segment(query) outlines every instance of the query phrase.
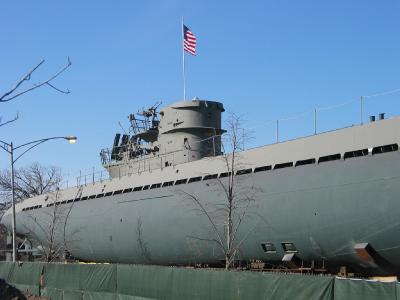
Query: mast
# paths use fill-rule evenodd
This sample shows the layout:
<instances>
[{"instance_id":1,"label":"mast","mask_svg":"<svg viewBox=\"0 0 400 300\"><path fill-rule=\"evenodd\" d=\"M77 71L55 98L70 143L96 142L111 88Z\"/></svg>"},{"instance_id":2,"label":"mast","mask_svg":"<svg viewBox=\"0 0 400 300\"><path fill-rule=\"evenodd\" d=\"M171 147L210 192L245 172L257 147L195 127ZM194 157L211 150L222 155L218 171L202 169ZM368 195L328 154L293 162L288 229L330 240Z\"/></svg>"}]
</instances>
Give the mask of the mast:
<instances>
[{"instance_id":1,"label":"mast","mask_svg":"<svg viewBox=\"0 0 400 300\"><path fill-rule=\"evenodd\" d=\"M186 101L186 87L185 70L185 58L184 41L184 19L182 15L182 22L181 26L182 36L182 64L183 82L183 100Z\"/></svg>"}]
</instances>

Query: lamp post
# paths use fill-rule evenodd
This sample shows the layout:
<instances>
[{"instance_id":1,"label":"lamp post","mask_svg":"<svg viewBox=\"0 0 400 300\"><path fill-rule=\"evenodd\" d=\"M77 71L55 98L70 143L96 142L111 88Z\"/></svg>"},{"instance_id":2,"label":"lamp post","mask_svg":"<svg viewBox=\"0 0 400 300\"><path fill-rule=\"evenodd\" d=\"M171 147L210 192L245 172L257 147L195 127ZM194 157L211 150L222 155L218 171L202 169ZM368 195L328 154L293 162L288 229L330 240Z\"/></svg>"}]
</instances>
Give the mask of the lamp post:
<instances>
[{"instance_id":1,"label":"lamp post","mask_svg":"<svg viewBox=\"0 0 400 300\"><path fill-rule=\"evenodd\" d=\"M14 146L12 142L8 143L0 140L0 147L8 153L10 154L11 172L11 181L12 203L12 246L13 250L12 255L12 261L15 262L16 260L16 227L15 204L15 187L14 180L15 182L14 166L15 162L30 150L43 143L50 140L59 139L63 139L67 140L71 144L76 143L77 139L75 136L69 136L65 137L54 137L41 139L22 144L18 146ZM14 151L25 147L29 147L20 154L14 159Z\"/></svg>"}]
</instances>

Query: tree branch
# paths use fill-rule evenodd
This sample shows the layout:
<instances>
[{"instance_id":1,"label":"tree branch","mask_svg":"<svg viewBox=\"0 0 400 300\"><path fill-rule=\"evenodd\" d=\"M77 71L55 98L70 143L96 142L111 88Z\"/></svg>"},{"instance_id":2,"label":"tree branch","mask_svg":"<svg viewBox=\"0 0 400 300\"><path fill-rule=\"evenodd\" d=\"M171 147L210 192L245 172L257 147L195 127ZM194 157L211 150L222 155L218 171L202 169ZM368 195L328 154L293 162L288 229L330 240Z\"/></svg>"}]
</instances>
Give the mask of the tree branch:
<instances>
[{"instance_id":1,"label":"tree branch","mask_svg":"<svg viewBox=\"0 0 400 300\"><path fill-rule=\"evenodd\" d=\"M220 234L214 221L202 204L196 197L186 192L181 190L182 194L183 193L190 198L199 206L203 213L204 214L205 214L211 225L219 243L222 247L223 252L224 252L225 254L226 250L224 246L223 240Z\"/></svg>"},{"instance_id":2,"label":"tree branch","mask_svg":"<svg viewBox=\"0 0 400 300\"><path fill-rule=\"evenodd\" d=\"M192 235L186 237L192 239L196 240L210 242L218 244L221 248L225 248L224 247L217 239L199 238L201 237L191 236Z\"/></svg>"},{"instance_id":3,"label":"tree branch","mask_svg":"<svg viewBox=\"0 0 400 300\"><path fill-rule=\"evenodd\" d=\"M0 117L0 127L1 127L16 121L17 119L18 121L19 116L18 112L17 114L14 118L3 123L1 123L2 119Z\"/></svg>"},{"instance_id":4,"label":"tree branch","mask_svg":"<svg viewBox=\"0 0 400 300\"><path fill-rule=\"evenodd\" d=\"M31 78L32 73L42 65L45 61L43 59L42 61L38 63L35 67L24 76L12 89L4 94L0 97L0 102L5 102L10 100L12 99L7 100L6 97L10 96L13 93L26 81L29 81Z\"/></svg>"},{"instance_id":5,"label":"tree branch","mask_svg":"<svg viewBox=\"0 0 400 300\"><path fill-rule=\"evenodd\" d=\"M7 102L12 100L18 97L31 91L39 88L45 85L49 86L55 90L62 93L67 94L71 92L68 90L64 91L55 87L55 86L50 83L55 79L73 64L71 62L68 56L67 64L63 68L53 75L46 80L42 82L37 83L30 87L20 92L17 92L18 88L25 82L30 81L33 73L46 61L44 59L40 62L21 79L12 89L0 96L0 102Z\"/></svg>"}]
</instances>

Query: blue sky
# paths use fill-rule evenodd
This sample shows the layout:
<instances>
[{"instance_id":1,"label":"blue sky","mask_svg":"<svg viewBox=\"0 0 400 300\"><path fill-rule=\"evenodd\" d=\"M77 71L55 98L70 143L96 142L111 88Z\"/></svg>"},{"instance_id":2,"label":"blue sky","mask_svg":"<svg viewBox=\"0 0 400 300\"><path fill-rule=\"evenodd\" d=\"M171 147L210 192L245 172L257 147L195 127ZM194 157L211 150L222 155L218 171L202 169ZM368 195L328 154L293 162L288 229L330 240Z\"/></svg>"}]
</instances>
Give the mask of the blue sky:
<instances>
[{"instance_id":1,"label":"blue sky","mask_svg":"<svg viewBox=\"0 0 400 300\"><path fill-rule=\"evenodd\" d=\"M253 139L249 146L268 144L275 141L273 120L300 115L296 120L281 121L281 140L311 134L313 130L312 110L316 107L326 107L357 99L361 96L400 88L399 72L400 68L400 2L392 0L384 1L315 1L79 1L8 1L2 4L0 24L0 93L7 90L28 70L42 59L46 60L45 64L34 76L31 82L37 82L61 68L69 55L73 63L72 67L56 81L57 87L70 89L72 94L64 95L44 87L9 103L0 104L0 114L5 121L19 112L20 119L12 125L0 128L0 139L20 144L38 138L72 134L78 136L79 142L73 146L61 141L49 142L28 153L17 165L21 166L37 161L45 165L56 165L72 177L81 171L89 173L93 166L100 171L99 149L111 146L115 132L121 131L118 122L127 125L127 115L161 100L166 105L182 99L182 87L181 16L198 38L198 55L194 57L187 56L187 96L223 101L227 111L243 114L248 128L253 129ZM335 109L319 111L319 131L359 123L358 103L354 102ZM399 93L366 99L364 120L370 115L385 111L388 116L400 115ZM7 168L7 155L0 153L0 168Z\"/></svg>"}]
</instances>

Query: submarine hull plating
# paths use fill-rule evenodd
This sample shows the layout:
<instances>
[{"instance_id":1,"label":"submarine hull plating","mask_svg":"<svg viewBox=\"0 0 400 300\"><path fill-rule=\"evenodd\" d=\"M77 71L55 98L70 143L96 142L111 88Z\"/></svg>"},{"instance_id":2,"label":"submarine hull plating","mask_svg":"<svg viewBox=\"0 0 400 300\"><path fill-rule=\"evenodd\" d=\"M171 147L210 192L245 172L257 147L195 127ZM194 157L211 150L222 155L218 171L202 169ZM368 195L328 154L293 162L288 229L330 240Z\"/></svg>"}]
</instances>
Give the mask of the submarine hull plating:
<instances>
[{"instance_id":1,"label":"submarine hull plating","mask_svg":"<svg viewBox=\"0 0 400 300\"><path fill-rule=\"evenodd\" d=\"M324 261L333 266L349 265L367 270L372 274L386 274L385 269L365 262L357 256L354 247L360 243L369 243L390 266L400 270L400 202L398 196L400 192L400 156L397 151L373 156L334 161L318 165L311 165L243 175L240 185L256 187L257 192L254 197L255 205L249 210L249 216L240 228L239 238L248 235L241 247L237 259L244 260L256 259L280 264L285 253L281 243L292 243L296 249L296 255L304 261ZM75 257L86 261L163 264L216 263L223 259L223 254L215 243L198 240L214 238L210 225L205 216L197 211L196 206L182 191L216 203L223 202L223 195L216 188L212 180L195 183L118 195L68 204L75 206L70 211L65 234L59 232L57 238L59 243L65 242L70 253ZM52 207L35 211L17 213L17 230L21 235L34 231L46 244L46 236L38 231L38 224L45 226ZM262 247L263 243L272 243L276 251L266 253ZM11 219L9 214L4 217L3 223L10 225Z\"/></svg>"}]
</instances>

